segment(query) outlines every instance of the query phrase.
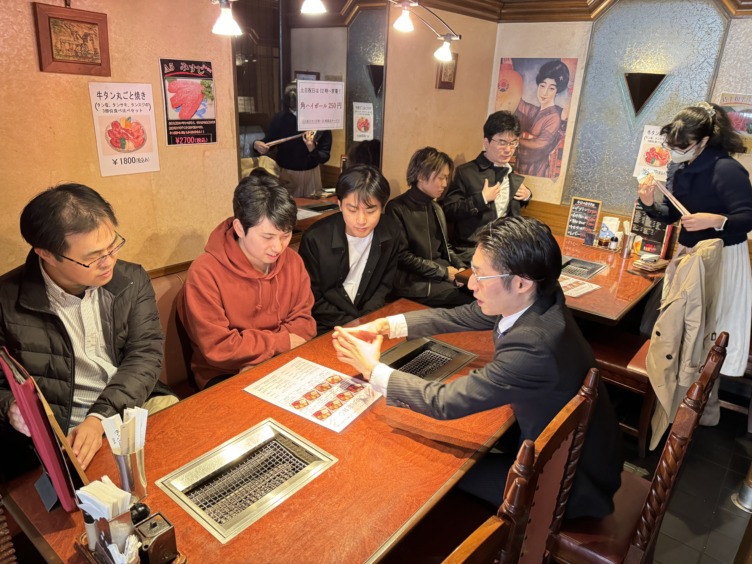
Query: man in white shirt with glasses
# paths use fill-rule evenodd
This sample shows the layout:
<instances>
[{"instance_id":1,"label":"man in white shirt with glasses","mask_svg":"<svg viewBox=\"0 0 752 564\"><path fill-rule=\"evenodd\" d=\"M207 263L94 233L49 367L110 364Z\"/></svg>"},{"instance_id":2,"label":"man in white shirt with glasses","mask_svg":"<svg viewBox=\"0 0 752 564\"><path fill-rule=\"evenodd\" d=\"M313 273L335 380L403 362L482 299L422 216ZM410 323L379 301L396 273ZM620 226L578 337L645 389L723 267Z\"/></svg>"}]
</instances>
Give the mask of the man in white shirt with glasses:
<instances>
[{"instance_id":1,"label":"man in white shirt with glasses","mask_svg":"<svg viewBox=\"0 0 752 564\"><path fill-rule=\"evenodd\" d=\"M532 199L532 192L523 184L524 177L514 173L510 163L518 147L521 128L518 118L512 112L498 111L488 117L483 127L483 151L473 160L457 167L456 171L442 204L447 220L454 226L452 243L462 260L469 260L473 253L475 245L474 235L479 228L498 218L520 215L520 210Z\"/></svg>"},{"instance_id":2,"label":"man in white shirt with glasses","mask_svg":"<svg viewBox=\"0 0 752 564\"><path fill-rule=\"evenodd\" d=\"M25 264L0 277L0 343L36 380L63 431L67 433L74 452L85 470L102 443L102 419L123 411L127 407L143 406L153 412L178 402L169 389L158 381L162 363L163 338L154 294L148 275L141 266L116 259L127 240L117 231L117 220L110 204L91 188L78 184L62 184L40 193L27 204L21 215L21 234L32 247ZM25 442L9 428L29 437L30 432L3 376L0 372L0 432L20 447Z\"/></svg>"},{"instance_id":3,"label":"man in white shirt with glasses","mask_svg":"<svg viewBox=\"0 0 752 564\"><path fill-rule=\"evenodd\" d=\"M478 242L472 261L473 274L467 283L477 301L454 309L428 309L380 319L354 328L337 328L332 336L339 359L353 366L379 392L386 396L387 405L404 408L438 419L455 419L508 404L513 408L522 440L536 440L543 429L579 390L588 371L595 363L592 351L566 305L558 280L561 269L561 252L549 228L536 219L520 217L501 218L478 231ZM378 362L383 336L414 338L453 332L493 330L494 357L486 366L447 383L430 382ZM587 435L567 510L567 517L603 517L613 510L613 495L620 485L621 464L620 431L605 387L600 384L598 399ZM506 475L517 451L507 454L489 454L460 481L460 488L498 507L502 501Z\"/></svg>"}]
</instances>

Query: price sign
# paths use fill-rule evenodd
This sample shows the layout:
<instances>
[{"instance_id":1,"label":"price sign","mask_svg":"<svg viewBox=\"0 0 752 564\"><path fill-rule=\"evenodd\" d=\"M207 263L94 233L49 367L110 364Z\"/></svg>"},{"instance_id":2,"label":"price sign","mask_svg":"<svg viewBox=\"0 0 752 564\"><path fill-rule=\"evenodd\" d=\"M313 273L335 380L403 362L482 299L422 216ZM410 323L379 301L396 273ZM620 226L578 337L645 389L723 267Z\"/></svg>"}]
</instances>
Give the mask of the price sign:
<instances>
[{"instance_id":1,"label":"price sign","mask_svg":"<svg viewBox=\"0 0 752 564\"><path fill-rule=\"evenodd\" d=\"M589 231L595 233L602 202L597 200L593 200L579 197L573 197L571 203L565 233L566 236L584 239L585 232Z\"/></svg>"}]
</instances>

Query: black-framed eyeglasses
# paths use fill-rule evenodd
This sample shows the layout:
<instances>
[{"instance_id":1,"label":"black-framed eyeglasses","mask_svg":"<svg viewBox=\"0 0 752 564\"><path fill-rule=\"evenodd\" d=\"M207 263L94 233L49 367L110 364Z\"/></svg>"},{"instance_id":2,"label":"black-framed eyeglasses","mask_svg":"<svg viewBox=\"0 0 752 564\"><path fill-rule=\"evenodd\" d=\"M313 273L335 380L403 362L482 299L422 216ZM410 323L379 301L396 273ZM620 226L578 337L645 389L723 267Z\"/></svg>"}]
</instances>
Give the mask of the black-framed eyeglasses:
<instances>
[{"instance_id":1,"label":"black-framed eyeglasses","mask_svg":"<svg viewBox=\"0 0 752 564\"><path fill-rule=\"evenodd\" d=\"M473 265L471 263L470 268L477 281L481 281L486 280L497 278L504 278L513 276L515 275L510 273L491 275L479 276L476 271Z\"/></svg>"},{"instance_id":2,"label":"black-framed eyeglasses","mask_svg":"<svg viewBox=\"0 0 752 564\"><path fill-rule=\"evenodd\" d=\"M115 231L116 236L121 240L112 250L98 258L86 264L58 253L60 257L88 269L94 265L100 267L104 266L107 260L108 259L117 255L125 244L127 240Z\"/></svg>"},{"instance_id":3,"label":"black-framed eyeglasses","mask_svg":"<svg viewBox=\"0 0 752 564\"><path fill-rule=\"evenodd\" d=\"M491 141L501 148L509 148L507 147L516 148L519 144L519 140L517 139L510 141L498 138L492 138Z\"/></svg>"},{"instance_id":4,"label":"black-framed eyeglasses","mask_svg":"<svg viewBox=\"0 0 752 564\"><path fill-rule=\"evenodd\" d=\"M662 143L662 147L670 151L674 151L678 153L683 155L687 153L696 147L699 141L697 141L684 149L680 149L672 146L665 142Z\"/></svg>"}]
</instances>

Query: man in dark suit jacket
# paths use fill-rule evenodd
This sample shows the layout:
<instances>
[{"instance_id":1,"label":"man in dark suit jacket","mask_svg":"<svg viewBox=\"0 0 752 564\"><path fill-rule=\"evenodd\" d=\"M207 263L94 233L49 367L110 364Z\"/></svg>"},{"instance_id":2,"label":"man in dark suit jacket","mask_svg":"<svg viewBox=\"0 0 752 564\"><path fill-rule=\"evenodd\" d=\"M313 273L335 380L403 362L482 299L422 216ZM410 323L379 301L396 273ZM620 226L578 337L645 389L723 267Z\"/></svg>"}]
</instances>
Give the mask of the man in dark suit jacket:
<instances>
[{"instance_id":1,"label":"man in dark suit jacket","mask_svg":"<svg viewBox=\"0 0 752 564\"><path fill-rule=\"evenodd\" d=\"M521 133L520 121L513 113L499 110L488 117L483 127L483 150L474 160L458 166L442 204L447 219L453 226L453 234L451 242L459 256L464 260L469 260L474 252L475 242L474 235L478 228L500 217L519 216L522 207L526 206L532 197L532 192L523 184L524 177L513 172L510 161L515 155Z\"/></svg>"},{"instance_id":2,"label":"man in dark suit jacket","mask_svg":"<svg viewBox=\"0 0 752 564\"><path fill-rule=\"evenodd\" d=\"M315 301L312 312L317 324L318 335L382 307L393 286L401 240L399 227L393 219L382 214L390 195L389 183L375 167L360 164L349 167L338 179L336 193L341 212L318 221L303 233L299 251L311 280L311 287Z\"/></svg>"},{"instance_id":3,"label":"man in dark suit jacket","mask_svg":"<svg viewBox=\"0 0 752 564\"><path fill-rule=\"evenodd\" d=\"M353 329L336 329L333 340L339 358L357 368L376 390L385 394L388 405L403 407L439 419L454 419L507 404L512 406L521 431L521 439L535 440L544 428L578 391L589 368L595 364L592 352L566 306L558 280L561 268L561 252L548 227L535 219L516 217L499 219L479 235L478 246L472 260L473 275L468 283L478 301L452 310L425 310L378 320ZM426 382L416 376L396 370L378 362L382 335L417 337L450 332L494 329L495 358L488 365L450 383ZM567 509L567 517L589 516L602 518L613 510L613 495L620 485L621 463L620 432L605 386L601 386ZM512 455L491 454L476 465L460 483L460 487L498 506L502 500L506 471L512 463Z\"/></svg>"}]
</instances>

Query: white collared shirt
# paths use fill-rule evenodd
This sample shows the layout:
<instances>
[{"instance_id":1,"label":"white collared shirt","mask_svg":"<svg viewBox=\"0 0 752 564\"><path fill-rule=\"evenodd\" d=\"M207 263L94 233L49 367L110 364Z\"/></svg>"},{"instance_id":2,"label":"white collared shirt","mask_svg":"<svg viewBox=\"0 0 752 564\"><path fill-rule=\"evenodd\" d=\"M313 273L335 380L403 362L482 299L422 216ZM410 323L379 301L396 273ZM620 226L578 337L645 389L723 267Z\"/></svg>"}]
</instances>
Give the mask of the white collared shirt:
<instances>
[{"instance_id":1,"label":"white collared shirt","mask_svg":"<svg viewBox=\"0 0 752 564\"><path fill-rule=\"evenodd\" d=\"M508 164L497 167L495 164L494 169L499 168L507 168L507 173L501 183L499 193L495 199L494 202L496 209L497 217L505 217L507 213L507 209L510 201L510 183L509 178L512 171L511 165Z\"/></svg>"},{"instance_id":2,"label":"white collared shirt","mask_svg":"<svg viewBox=\"0 0 752 564\"><path fill-rule=\"evenodd\" d=\"M348 242L349 262L349 269L348 274L343 284L344 289L354 304L369 254L373 238L373 231L367 237L355 237L345 234Z\"/></svg>"},{"instance_id":3,"label":"white collared shirt","mask_svg":"<svg viewBox=\"0 0 752 564\"><path fill-rule=\"evenodd\" d=\"M53 281L45 271L44 264L40 258L40 266L45 284L47 296L52 310L61 320L69 336L73 350L75 362L75 372L72 379L74 391L68 432L83 421L92 405L97 399L117 370L108 351L106 339L103 333L100 305L100 288L90 287L85 290L83 299L68 293Z\"/></svg>"}]
</instances>

